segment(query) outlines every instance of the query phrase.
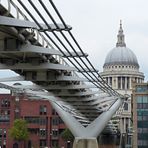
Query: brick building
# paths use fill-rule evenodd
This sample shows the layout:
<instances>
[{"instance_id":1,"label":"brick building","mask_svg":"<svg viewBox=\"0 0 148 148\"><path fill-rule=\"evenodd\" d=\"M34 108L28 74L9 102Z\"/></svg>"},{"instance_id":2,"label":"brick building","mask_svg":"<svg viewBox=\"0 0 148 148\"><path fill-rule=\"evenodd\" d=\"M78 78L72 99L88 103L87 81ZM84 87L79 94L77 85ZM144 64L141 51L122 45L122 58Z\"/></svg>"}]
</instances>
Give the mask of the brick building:
<instances>
[{"instance_id":1,"label":"brick building","mask_svg":"<svg viewBox=\"0 0 148 148\"><path fill-rule=\"evenodd\" d=\"M64 129L65 127L64 123L63 122L55 111L51 106L49 102L50 101L40 100L30 100L26 97L21 97L13 96L10 94L0 94L0 147L3 148L11 148L15 147L17 148L17 145L22 148L46 148L44 147L58 148L56 147L62 148L60 147L67 148L68 143L64 141L63 140L60 135ZM9 129L13 126L13 121L17 118L22 118L28 121L28 128L29 132L30 132L28 141L25 142L25 147L23 142L19 143L16 141L14 141L10 138L9 133Z\"/></svg>"}]
</instances>

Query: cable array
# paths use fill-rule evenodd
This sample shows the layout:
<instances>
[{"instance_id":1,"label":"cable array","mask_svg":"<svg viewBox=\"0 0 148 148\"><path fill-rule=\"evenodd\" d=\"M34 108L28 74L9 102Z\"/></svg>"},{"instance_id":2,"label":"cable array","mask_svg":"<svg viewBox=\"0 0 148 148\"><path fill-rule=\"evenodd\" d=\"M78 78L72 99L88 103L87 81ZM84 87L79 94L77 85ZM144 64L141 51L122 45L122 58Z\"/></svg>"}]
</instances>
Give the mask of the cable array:
<instances>
[{"instance_id":1,"label":"cable array","mask_svg":"<svg viewBox=\"0 0 148 148\"><path fill-rule=\"evenodd\" d=\"M110 87L111 86L106 83L95 68L84 52L75 38L71 30L65 22L63 18L55 5L52 0L49 0L48 3L53 9L64 27L64 29L60 29L60 28L57 22L52 14L48 8L47 3L45 6L45 4L42 0L38 0L38 2L42 8L45 12L48 17L49 18L45 18L43 13L37 8L40 7L36 5L36 2L29 0L28 1L30 5L36 13L36 15L32 14L31 10L30 12L30 7L27 7L27 4L20 0L18 0L18 1L20 5L34 22L36 23L42 32L53 46L57 49L62 53L64 57L66 57L69 62L86 78L87 78L89 82L93 83L96 87L109 94L112 96L114 96L123 97L123 96ZM44 30L44 29L39 21L36 17L37 14L43 22L47 27L49 29ZM52 30L52 29L48 22L51 21L56 27L56 29ZM71 56L67 56L65 52L63 51L65 51ZM70 51L72 51L74 52L76 56L73 56L72 52ZM13 0L10 1L14 4ZM82 54L81 55L77 53L79 52ZM54 40L52 36L54 36L55 39ZM62 39L59 37L60 35L62 38ZM75 47L72 45L75 44ZM68 47L66 45L67 43Z\"/></svg>"}]
</instances>

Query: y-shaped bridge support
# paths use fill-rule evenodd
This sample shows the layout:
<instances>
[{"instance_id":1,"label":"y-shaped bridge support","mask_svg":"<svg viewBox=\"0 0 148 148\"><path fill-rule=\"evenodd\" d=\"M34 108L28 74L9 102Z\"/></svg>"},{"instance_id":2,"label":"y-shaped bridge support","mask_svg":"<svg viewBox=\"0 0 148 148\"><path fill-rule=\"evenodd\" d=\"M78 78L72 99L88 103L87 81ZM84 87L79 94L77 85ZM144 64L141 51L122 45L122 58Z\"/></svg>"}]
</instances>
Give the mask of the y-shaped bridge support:
<instances>
[{"instance_id":1,"label":"y-shaped bridge support","mask_svg":"<svg viewBox=\"0 0 148 148\"><path fill-rule=\"evenodd\" d=\"M67 126L71 131L75 137L75 142L74 140L73 148L98 148L97 137L102 131L105 127L113 115L121 105L123 103L123 99L119 98L110 108L110 109L104 112L90 124L86 127L85 127L78 121L69 113L64 111L59 105L54 102L51 102L52 105L63 120Z\"/></svg>"}]
</instances>

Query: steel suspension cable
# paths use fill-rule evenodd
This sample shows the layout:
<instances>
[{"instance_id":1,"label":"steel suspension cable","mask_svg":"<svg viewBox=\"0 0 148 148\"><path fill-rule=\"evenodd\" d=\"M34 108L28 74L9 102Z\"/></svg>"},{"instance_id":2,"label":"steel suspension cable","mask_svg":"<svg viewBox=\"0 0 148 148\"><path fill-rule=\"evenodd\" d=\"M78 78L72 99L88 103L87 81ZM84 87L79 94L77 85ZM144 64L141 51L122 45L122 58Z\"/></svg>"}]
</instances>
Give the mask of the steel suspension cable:
<instances>
[{"instance_id":1,"label":"steel suspension cable","mask_svg":"<svg viewBox=\"0 0 148 148\"><path fill-rule=\"evenodd\" d=\"M89 68L85 62L81 59L81 56L80 58L78 54L72 45L62 31L60 31L60 32L64 38L68 43L73 50L82 62L85 66L89 69ZM51 29L49 25L45 19L41 14L38 9L37 9L32 1L29 1L32 6L35 10L45 23L48 27L50 29ZM60 39L56 34L55 32L52 32L57 39L62 45L70 55L72 55L70 51L68 49L63 43ZM89 74L90 73L86 71L83 67L79 62L77 62L77 60L74 56L73 58L77 63L83 70L85 70L85 71L91 78L92 79L95 81L95 79ZM98 85L101 87L105 87L100 84L100 83ZM94 75L96 79L97 80L98 80L98 76L97 78L96 75ZM58 26L57 23L56 26ZM59 30L59 27L58 28Z\"/></svg>"},{"instance_id":2,"label":"steel suspension cable","mask_svg":"<svg viewBox=\"0 0 148 148\"><path fill-rule=\"evenodd\" d=\"M44 29L42 27L34 17L29 11L23 3L19 0L18 0L19 2L22 6L27 12L35 22L35 24L36 22L38 26L42 29ZM53 40L46 32L44 32L46 35L52 42L62 53L64 56L65 54L60 48ZM97 85L89 78L83 73L82 73L85 77L97 87L99 86ZM56 34L54 32L54 36L55 34L56 36L59 40L59 42L65 47L63 48L67 48L65 46L60 40ZM68 60L78 69L79 69L71 60L69 57ZM105 92L106 92L106 89L105 89L101 87L102 88L98 87L101 89ZM83 69L84 70L85 70L81 65L80 65ZM70 52L68 53L72 55ZM92 79L94 78L92 77L91 77ZM78 61L77 63L79 64ZM94 81L96 81L95 79ZM68 49L67 50L68 52Z\"/></svg>"},{"instance_id":3,"label":"steel suspension cable","mask_svg":"<svg viewBox=\"0 0 148 148\"><path fill-rule=\"evenodd\" d=\"M41 29L44 29L42 27L38 22L28 10L24 4L19 0L18 0L19 2L22 6L27 12L30 16ZM44 32L45 34L51 41L60 51L64 56L65 54L55 42L46 32ZM82 74L90 81L97 87L99 86L97 85L89 78L83 73ZM71 60L69 57L68 60L78 69L79 69ZM104 92L106 92L105 89Z\"/></svg>"},{"instance_id":4,"label":"steel suspension cable","mask_svg":"<svg viewBox=\"0 0 148 148\"><path fill-rule=\"evenodd\" d=\"M96 86L97 86L92 80L96 81L97 79L100 83L99 84L97 83L98 84L100 89L102 89L103 86L103 91L104 91L110 94L115 95L121 96L121 95L111 88L103 79L97 72L93 65L92 64L87 57L85 57L88 62L97 74L101 79L102 81L99 80L94 73L92 73L93 75L96 79L93 78L83 67L76 59L74 56L73 58L77 63L87 74L91 79L87 77L84 73L82 73L84 76ZM76 51L70 42L62 31L60 31L60 32L64 38L68 43L71 48L72 48L75 53L87 68L91 71L89 67L87 65L81 58ZM38 22L32 15L25 6L20 0L18 0L19 2L35 22L41 29L43 29L41 25ZM48 15L51 19L57 28L59 28L59 27L54 19L45 6L41 0L39 0L40 3L45 10ZM29 1L32 6L48 27L50 29L51 29L48 23L47 22L38 10L34 4L30 1ZM67 26L57 9L53 3L52 0L49 0L57 13L60 18L62 22L65 27L66 29L67 27ZM67 30L72 38L76 44L78 48L79 48L83 55L85 55L85 54L74 37L70 31L70 30L67 29ZM62 45L71 56L73 56L72 55L67 48L56 34L55 32L52 32L57 39ZM45 34L52 42L62 53L64 56L65 54L60 48L46 32L44 32ZM71 59L67 57L68 60L79 70L80 70L72 61Z\"/></svg>"},{"instance_id":5,"label":"steel suspension cable","mask_svg":"<svg viewBox=\"0 0 148 148\"><path fill-rule=\"evenodd\" d=\"M98 73L91 62L90 61L87 57L85 57L86 59L93 69L101 79L102 80L101 83L103 82L106 86L107 84L107 88L111 89L111 91L114 91L116 95L121 95L119 93L112 89L110 85L108 85ZM67 27L67 26L64 20L56 7L52 0L49 0L55 11L59 17L61 21L65 27L66 29ZM80 46L74 37L70 30L67 30L70 35L79 49L82 53L84 55L85 54ZM38 0L40 1L42 0ZM50 14L49 16L51 16Z\"/></svg>"},{"instance_id":6,"label":"steel suspension cable","mask_svg":"<svg viewBox=\"0 0 148 148\"><path fill-rule=\"evenodd\" d=\"M81 61L87 68L87 69L91 70L90 69L84 61L84 60L81 59L81 58L76 51L72 45L62 31L60 31L60 32L64 38L68 43L75 53L79 58ZM59 29L59 27L54 19L50 13L47 9L43 2L40 0L39 1L41 5L42 5L46 12L49 16L58 29ZM31 1L29 1L32 5L36 11L46 24L48 26L49 26L45 19L43 17L35 6ZM96 80L100 81L97 76L92 73L96 79ZM76 61L77 60L73 57L75 60L79 65L79 67L80 65L82 69L83 67ZM70 53L68 54L72 54L69 52L69 50L64 47L67 51L68 52ZM96 72L96 70L93 66L92 64L91 64L95 72ZM78 47L79 46L80 47L76 41L75 39L72 40L75 40L75 41ZM83 53L84 56L84 53L81 48L81 52ZM114 92L112 89L109 91L113 91ZM65 26L66 26L65 22L64 25ZM87 74L90 76L88 72ZM71 37L75 38L73 36ZM89 63L90 65L90 60ZM102 82L101 84L103 85ZM60 18L62 18L61 16ZM67 31L69 31L68 29ZM57 36L56 37L57 39ZM59 38L58 39L59 41ZM108 89L108 86L107 87Z\"/></svg>"}]
</instances>

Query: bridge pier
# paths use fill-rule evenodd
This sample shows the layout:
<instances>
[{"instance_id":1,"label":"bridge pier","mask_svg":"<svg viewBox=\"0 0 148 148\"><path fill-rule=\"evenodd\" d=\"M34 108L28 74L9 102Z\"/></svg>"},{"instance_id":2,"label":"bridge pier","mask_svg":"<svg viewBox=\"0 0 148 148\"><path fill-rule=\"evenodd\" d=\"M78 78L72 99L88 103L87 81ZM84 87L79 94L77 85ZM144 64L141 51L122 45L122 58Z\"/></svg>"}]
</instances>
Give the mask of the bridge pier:
<instances>
[{"instance_id":1,"label":"bridge pier","mask_svg":"<svg viewBox=\"0 0 148 148\"><path fill-rule=\"evenodd\" d=\"M99 148L98 145L97 139L95 138L90 137L90 138L76 137L73 144L73 148Z\"/></svg>"},{"instance_id":2,"label":"bridge pier","mask_svg":"<svg viewBox=\"0 0 148 148\"><path fill-rule=\"evenodd\" d=\"M99 116L92 122L86 127L85 127L74 117L68 112L64 111L57 103L53 102L51 102L52 105L57 112L66 124L69 129L70 129L73 134L75 138L73 145L73 148L99 148L97 140L98 135L100 135L100 134L107 124L108 122L111 118L115 112L119 107L122 104L123 100L123 99L118 98L115 103L110 107L110 109L104 112Z\"/></svg>"}]
</instances>

